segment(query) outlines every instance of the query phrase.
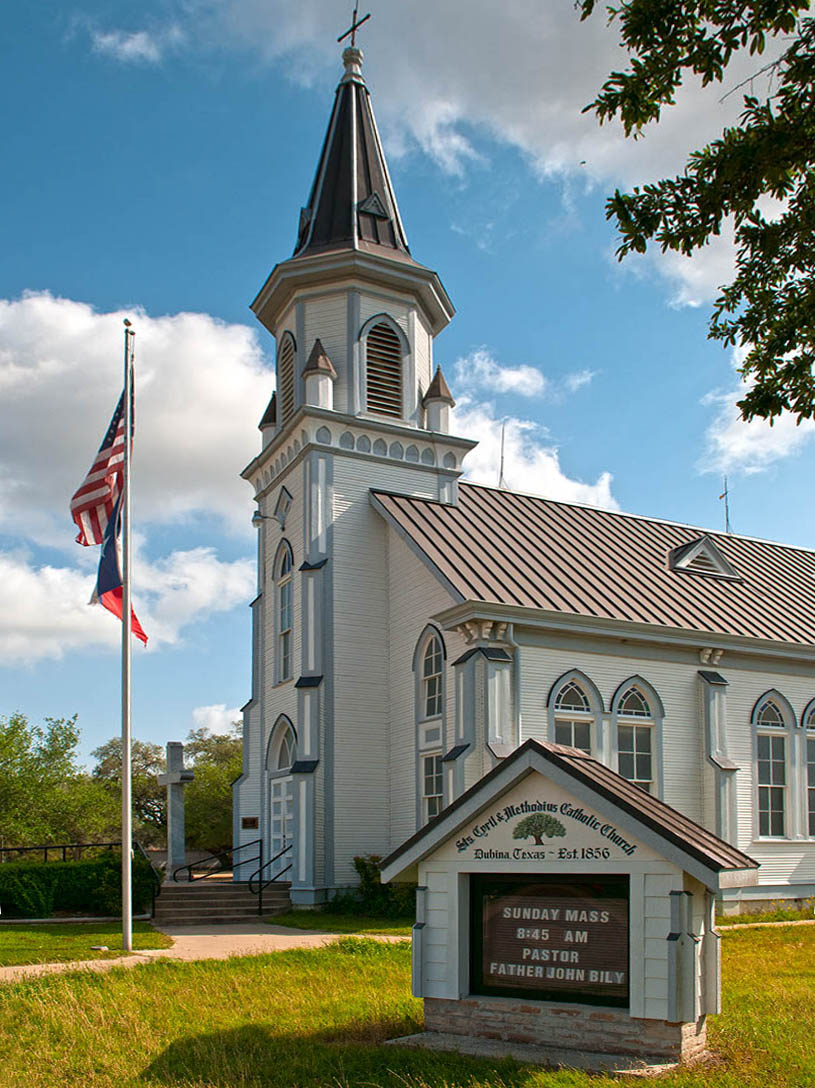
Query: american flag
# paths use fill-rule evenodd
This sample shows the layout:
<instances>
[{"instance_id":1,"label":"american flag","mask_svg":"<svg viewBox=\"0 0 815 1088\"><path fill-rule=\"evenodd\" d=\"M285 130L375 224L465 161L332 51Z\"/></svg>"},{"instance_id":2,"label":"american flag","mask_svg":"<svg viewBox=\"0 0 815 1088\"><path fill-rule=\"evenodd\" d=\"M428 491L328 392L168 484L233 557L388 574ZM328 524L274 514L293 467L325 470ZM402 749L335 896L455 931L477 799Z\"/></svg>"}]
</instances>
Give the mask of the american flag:
<instances>
[{"instance_id":1,"label":"american flag","mask_svg":"<svg viewBox=\"0 0 815 1088\"><path fill-rule=\"evenodd\" d=\"M122 489L124 452L124 396L123 392L95 458L83 482L71 499L71 515L79 530L76 541L83 546L102 544L107 525Z\"/></svg>"}]
</instances>

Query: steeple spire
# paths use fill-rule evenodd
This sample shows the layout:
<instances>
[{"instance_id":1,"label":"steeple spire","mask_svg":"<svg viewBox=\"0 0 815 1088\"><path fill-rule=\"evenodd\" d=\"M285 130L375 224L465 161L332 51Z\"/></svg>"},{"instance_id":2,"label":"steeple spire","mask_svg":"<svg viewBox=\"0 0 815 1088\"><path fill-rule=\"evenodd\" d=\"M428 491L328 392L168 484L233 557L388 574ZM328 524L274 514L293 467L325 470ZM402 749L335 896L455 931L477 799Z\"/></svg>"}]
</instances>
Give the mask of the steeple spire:
<instances>
[{"instance_id":1,"label":"steeple spire","mask_svg":"<svg viewBox=\"0 0 815 1088\"><path fill-rule=\"evenodd\" d=\"M295 257L339 249L360 249L410 259L410 253L373 113L369 93L362 74L363 51L353 45L343 51L344 74L337 89L334 105L322 151L307 205L302 208Z\"/></svg>"}]
</instances>

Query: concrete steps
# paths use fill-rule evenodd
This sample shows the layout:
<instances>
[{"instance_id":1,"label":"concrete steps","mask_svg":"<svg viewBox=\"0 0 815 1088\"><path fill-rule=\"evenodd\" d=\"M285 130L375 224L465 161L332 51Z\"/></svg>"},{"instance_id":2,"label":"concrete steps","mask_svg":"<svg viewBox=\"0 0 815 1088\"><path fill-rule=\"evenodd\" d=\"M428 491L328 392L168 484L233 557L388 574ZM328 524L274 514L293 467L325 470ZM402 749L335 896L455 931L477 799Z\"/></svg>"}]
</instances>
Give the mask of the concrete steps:
<instances>
[{"instance_id":1,"label":"concrete steps","mask_svg":"<svg viewBox=\"0 0 815 1088\"><path fill-rule=\"evenodd\" d=\"M174 883L164 884L156 901L155 922L160 925L177 926L223 925L250 922L258 918L258 901L256 896L249 891L246 883L236 884L219 879L215 880L198 880L191 883ZM290 909L289 884L280 882L265 889L263 895L263 916L273 915Z\"/></svg>"}]
</instances>

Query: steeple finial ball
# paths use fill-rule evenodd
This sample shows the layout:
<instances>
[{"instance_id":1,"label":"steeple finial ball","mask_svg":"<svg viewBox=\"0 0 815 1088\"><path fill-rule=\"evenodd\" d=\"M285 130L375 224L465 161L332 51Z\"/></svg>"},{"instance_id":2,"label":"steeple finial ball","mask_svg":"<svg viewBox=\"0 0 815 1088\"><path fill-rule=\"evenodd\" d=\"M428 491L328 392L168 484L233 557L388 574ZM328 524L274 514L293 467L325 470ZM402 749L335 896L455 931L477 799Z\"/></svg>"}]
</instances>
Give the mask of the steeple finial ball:
<instances>
[{"instance_id":1,"label":"steeple finial ball","mask_svg":"<svg viewBox=\"0 0 815 1088\"><path fill-rule=\"evenodd\" d=\"M362 69L363 53L358 47L352 46L346 48L343 52L342 57L345 70L345 79L357 79L362 80Z\"/></svg>"}]
</instances>

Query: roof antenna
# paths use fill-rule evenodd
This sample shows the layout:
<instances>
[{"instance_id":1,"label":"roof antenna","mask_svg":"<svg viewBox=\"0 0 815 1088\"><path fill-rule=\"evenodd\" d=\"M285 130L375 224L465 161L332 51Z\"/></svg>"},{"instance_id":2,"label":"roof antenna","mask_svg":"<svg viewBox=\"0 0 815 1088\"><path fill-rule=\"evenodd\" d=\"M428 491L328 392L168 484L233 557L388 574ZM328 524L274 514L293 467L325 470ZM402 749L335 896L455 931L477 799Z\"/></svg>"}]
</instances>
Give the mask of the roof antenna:
<instances>
[{"instance_id":1,"label":"roof antenna","mask_svg":"<svg viewBox=\"0 0 815 1088\"><path fill-rule=\"evenodd\" d=\"M504 458L505 432L506 420L502 420L501 441L500 464L498 485L499 489L506 489L506 483L504 475Z\"/></svg>"},{"instance_id":2,"label":"roof antenna","mask_svg":"<svg viewBox=\"0 0 815 1088\"><path fill-rule=\"evenodd\" d=\"M725 504L725 531L727 534L731 534L731 528L729 510L729 495L727 477L723 477L724 489L722 493L719 497L719 501L724 500Z\"/></svg>"}]
</instances>

